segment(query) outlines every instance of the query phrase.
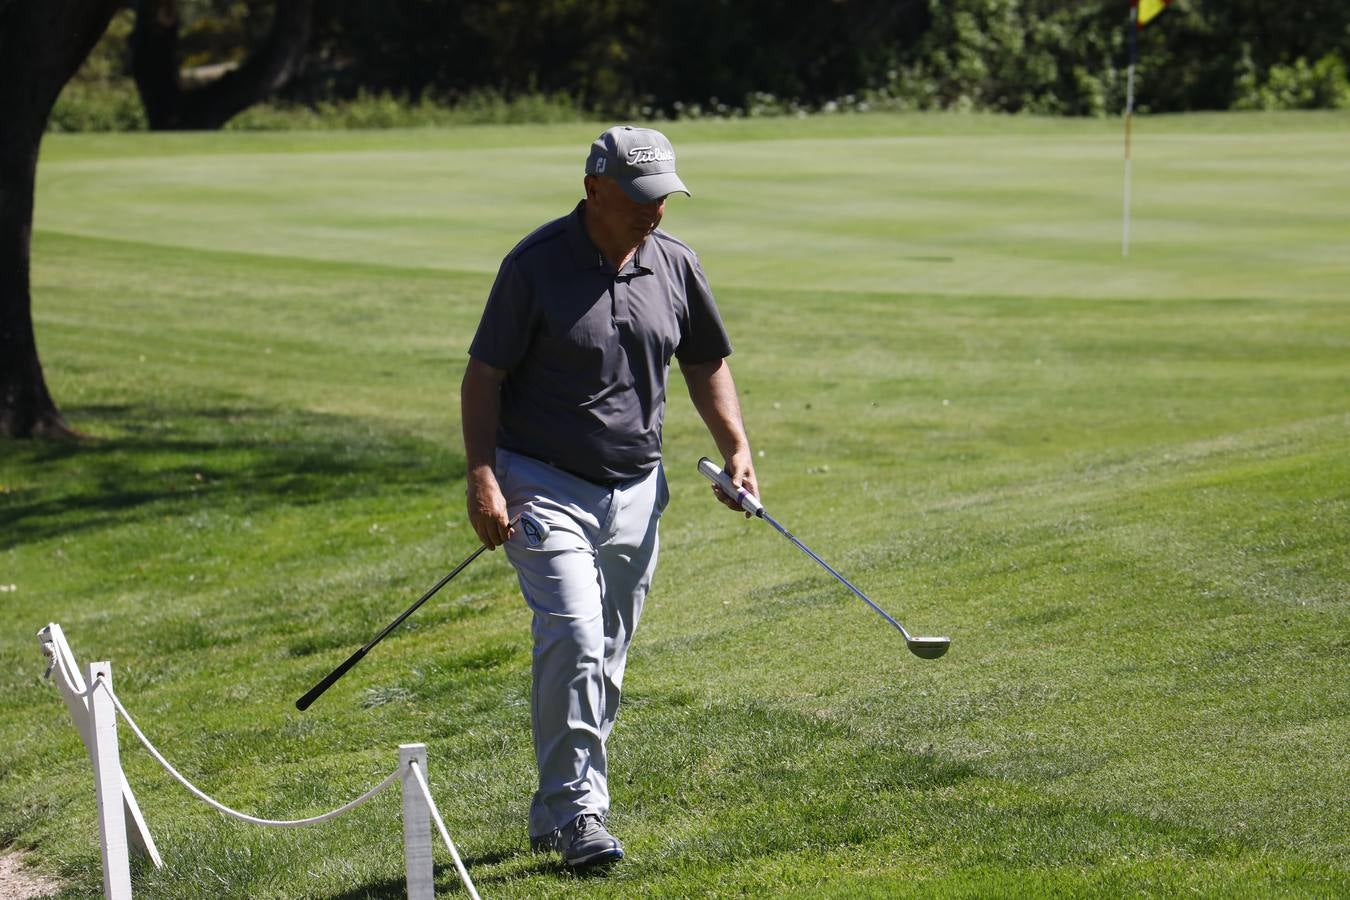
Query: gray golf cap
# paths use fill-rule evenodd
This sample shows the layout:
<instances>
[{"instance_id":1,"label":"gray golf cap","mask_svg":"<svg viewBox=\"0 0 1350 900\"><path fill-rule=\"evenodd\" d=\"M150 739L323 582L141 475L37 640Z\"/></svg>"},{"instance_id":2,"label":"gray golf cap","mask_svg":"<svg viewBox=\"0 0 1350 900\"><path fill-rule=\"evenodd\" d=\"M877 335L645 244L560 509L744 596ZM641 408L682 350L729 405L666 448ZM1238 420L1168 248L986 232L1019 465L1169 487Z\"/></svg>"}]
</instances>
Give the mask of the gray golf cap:
<instances>
[{"instance_id":1,"label":"gray golf cap","mask_svg":"<svg viewBox=\"0 0 1350 900\"><path fill-rule=\"evenodd\" d=\"M623 125L613 127L601 134L592 145L586 164L585 174L611 177L616 181L630 198L639 203L650 203L677 191L692 196L675 171L675 153L669 140L657 130Z\"/></svg>"}]
</instances>

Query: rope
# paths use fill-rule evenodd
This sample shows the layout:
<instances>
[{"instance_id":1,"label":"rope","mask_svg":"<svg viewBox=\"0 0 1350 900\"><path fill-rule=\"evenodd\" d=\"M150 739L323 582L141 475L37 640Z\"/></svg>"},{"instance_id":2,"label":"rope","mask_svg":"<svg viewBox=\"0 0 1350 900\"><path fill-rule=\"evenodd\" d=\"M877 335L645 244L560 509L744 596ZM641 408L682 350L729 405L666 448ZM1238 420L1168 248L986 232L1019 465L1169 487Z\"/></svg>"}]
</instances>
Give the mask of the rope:
<instances>
[{"instance_id":1,"label":"rope","mask_svg":"<svg viewBox=\"0 0 1350 900\"><path fill-rule=\"evenodd\" d=\"M75 690L69 679L64 666L54 660L53 668L58 672L69 694L81 697L88 697L101 686L131 730L154 759L176 780L195 796L223 814L251 824L273 827L302 827L330 820L364 804L395 782L402 772L402 767L397 768L376 785L358 797L329 812L308 818L289 820L265 819L248 815L226 806L203 792L184 777L157 749L144 734L106 680L100 675L82 692ZM426 801L428 809L442 839L450 852L457 871L472 900L481 900L451 838L430 791L427 780L414 759L409 764L416 781Z\"/></svg>"},{"instance_id":2,"label":"rope","mask_svg":"<svg viewBox=\"0 0 1350 900\"><path fill-rule=\"evenodd\" d=\"M200 790L179 773L159 752L142 732L110 686L100 676L86 693L92 692L95 686L102 686L128 725L150 754L178 781L191 793L221 813L251 824L274 827L298 827L312 825L332 819L365 803L397 780L402 768L397 768L375 786L357 798L327 813L309 818L290 820L273 820L254 817L225 806Z\"/></svg>"},{"instance_id":3,"label":"rope","mask_svg":"<svg viewBox=\"0 0 1350 900\"><path fill-rule=\"evenodd\" d=\"M53 654L50 658L50 665L47 675L49 676L54 671L58 674L67 693L77 698L83 699L89 697L95 689L96 685L90 685L83 691L76 690L63 663Z\"/></svg>"},{"instance_id":4,"label":"rope","mask_svg":"<svg viewBox=\"0 0 1350 900\"><path fill-rule=\"evenodd\" d=\"M472 900L481 900L459 855L431 795L427 782L415 759L408 763L423 794L432 817L442 838L450 852L456 868Z\"/></svg>"}]
</instances>

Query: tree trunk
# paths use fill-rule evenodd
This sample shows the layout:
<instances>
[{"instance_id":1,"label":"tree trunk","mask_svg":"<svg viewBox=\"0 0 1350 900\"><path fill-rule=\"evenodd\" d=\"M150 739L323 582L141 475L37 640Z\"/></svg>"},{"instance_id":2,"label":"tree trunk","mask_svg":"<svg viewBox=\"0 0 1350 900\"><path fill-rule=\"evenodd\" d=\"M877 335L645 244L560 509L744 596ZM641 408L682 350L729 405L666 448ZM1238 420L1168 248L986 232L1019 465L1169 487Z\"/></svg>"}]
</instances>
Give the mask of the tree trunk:
<instances>
[{"instance_id":1,"label":"tree trunk","mask_svg":"<svg viewBox=\"0 0 1350 900\"><path fill-rule=\"evenodd\" d=\"M236 114L271 95L289 80L300 63L312 29L314 0L278 0L267 39L236 69L200 87L185 90L180 76L178 53L179 19L176 0L141 0L132 37L133 73L151 130L204 130L218 129Z\"/></svg>"},{"instance_id":2,"label":"tree trunk","mask_svg":"<svg viewBox=\"0 0 1350 900\"><path fill-rule=\"evenodd\" d=\"M120 4L119 0L0 0L0 106L5 120L0 130L0 437L77 436L64 421L47 388L37 350L31 312L30 257L35 179L39 148L47 118L61 90L102 35Z\"/></svg>"},{"instance_id":3,"label":"tree trunk","mask_svg":"<svg viewBox=\"0 0 1350 900\"><path fill-rule=\"evenodd\" d=\"M0 437L52 436L70 433L47 388L37 350L31 314L30 279L30 243L33 197L37 158L37 141L33 141L30 152L4 153L0 159Z\"/></svg>"}]
</instances>

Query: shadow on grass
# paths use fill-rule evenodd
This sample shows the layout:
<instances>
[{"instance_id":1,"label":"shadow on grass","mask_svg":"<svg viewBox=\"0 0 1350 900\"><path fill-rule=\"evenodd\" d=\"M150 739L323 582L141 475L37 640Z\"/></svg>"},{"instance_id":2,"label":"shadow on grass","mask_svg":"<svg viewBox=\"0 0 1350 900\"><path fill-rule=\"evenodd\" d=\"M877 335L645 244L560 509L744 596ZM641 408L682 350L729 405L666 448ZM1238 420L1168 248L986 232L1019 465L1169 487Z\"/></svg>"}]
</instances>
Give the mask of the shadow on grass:
<instances>
[{"instance_id":1,"label":"shadow on grass","mask_svg":"<svg viewBox=\"0 0 1350 900\"><path fill-rule=\"evenodd\" d=\"M463 477L465 464L450 440L439 442L375 426L370 420L302 411L241 407L190 408L143 406L92 406L67 409L68 418L87 433L115 435L81 442L9 443L0 448L0 470L10 482L0 496L0 548L140 521L154 516L183 515L212 504L240 513L275 505L305 505L364 496L386 496L438 487Z\"/></svg>"},{"instance_id":2,"label":"shadow on grass","mask_svg":"<svg viewBox=\"0 0 1350 900\"><path fill-rule=\"evenodd\" d=\"M577 873L567 869L556 855L533 854L523 848L493 851L478 855L461 857L476 887L518 879L523 876L554 873L563 878L605 877L607 872L602 869ZM329 896L328 900L391 900L408 896L406 878L389 878ZM453 863L435 863L432 868L438 894L464 895L463 886ZM513 870L510 874L478 872L480 868L508 861L524 855L533 856L535 861L523 870ZM439 840L436 844L437 852L445 851Z\"/></svg>"},{"instance_id":3,"label":"shadow on grass","mask_svg":"<svg viewBox=\"0 0 1350 900\"><path fill-rule=\"evenodd\" d=\"M337 894L329 895L329 900L393 900L407 897L407 884L405 879L387 879ZM437 882L444 870L449 869L453 870L453 866L436 864L434 868Z\"/></svg>"}]
</instances>

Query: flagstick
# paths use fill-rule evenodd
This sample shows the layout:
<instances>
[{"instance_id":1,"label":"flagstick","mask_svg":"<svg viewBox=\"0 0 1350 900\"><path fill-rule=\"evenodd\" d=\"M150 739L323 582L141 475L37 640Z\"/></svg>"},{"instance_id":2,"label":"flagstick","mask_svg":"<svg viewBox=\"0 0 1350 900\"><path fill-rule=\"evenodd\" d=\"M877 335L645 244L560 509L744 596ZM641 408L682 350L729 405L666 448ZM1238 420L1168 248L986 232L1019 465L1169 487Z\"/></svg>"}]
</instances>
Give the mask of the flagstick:
<instances>
[{"instance_id":1,"label":"flagstick","mask_svg":"<svg viewBox=\"0 0 1350 900\"><path fill-rule=\"evenodd\" d=\"M1125 117L1123 212L1122 257L1128 257L1129 252L1131 179L1131 131L1134 102L1134 83L1137 52L1137 8L1132 8L1130 19L1130 55L1127 80L1127 99Z\"/></svg>"}]
</instances>

